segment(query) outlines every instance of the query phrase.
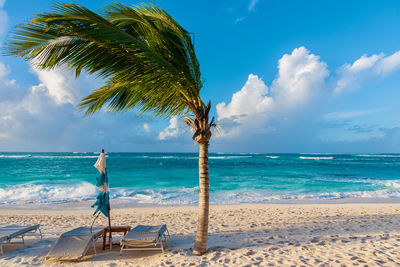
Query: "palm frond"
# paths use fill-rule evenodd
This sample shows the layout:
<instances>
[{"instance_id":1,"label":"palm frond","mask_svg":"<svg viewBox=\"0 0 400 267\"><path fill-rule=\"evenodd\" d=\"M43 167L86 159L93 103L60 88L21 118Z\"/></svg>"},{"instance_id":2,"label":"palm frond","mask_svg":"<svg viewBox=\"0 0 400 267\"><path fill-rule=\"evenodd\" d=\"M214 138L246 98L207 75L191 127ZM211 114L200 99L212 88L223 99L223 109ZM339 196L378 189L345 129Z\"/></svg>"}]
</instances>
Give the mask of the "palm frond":
<instances>
[{"instance_id":1,"label":"palm frond","mask_svg":"<svg viewBox=\"0 0 400 267\"><path fill-rule=\"evenodd\" d=\"M99 110L105 105L109 111L124 111L132 108L140 113L150 113L156 116L173 116L199 109L203 104L200 97L200 91L202 87L200 68L194 49L192 36L175 21L167 12L153 5L139 5L131 7L123 4L114 3L105 7L104 15L98 14L80 5L74 4L58 4L54 5L52 12L40 14L23 25L17 27L7 45L8 52L30 61L39 68L46 69L51 69L64 64L74 71L77 76L83 71L97 75L105 80L105 86L98 89L82 100L78 107L86 110L86 114L91 114Z\"/></svg>"}]
</instances>

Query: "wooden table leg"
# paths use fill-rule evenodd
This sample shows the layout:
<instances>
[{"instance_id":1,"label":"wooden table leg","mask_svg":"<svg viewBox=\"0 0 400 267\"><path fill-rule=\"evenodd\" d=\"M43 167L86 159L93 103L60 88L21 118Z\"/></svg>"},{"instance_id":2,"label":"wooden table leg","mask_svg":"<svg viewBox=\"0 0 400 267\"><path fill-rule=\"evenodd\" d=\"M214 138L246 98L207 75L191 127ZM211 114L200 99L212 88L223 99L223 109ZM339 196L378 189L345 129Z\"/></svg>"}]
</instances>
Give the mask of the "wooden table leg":
<instances>
[{"instance_id":1,"label":"wooden table leg","mask_svg":"<svg viewBox=\"0 0 400 267\"><path fill-rule=\"evenodd\" d=\"M105 250L106 244L106 232L104 229L103 234L103 250Z\"/></svg>"}]
</instances>

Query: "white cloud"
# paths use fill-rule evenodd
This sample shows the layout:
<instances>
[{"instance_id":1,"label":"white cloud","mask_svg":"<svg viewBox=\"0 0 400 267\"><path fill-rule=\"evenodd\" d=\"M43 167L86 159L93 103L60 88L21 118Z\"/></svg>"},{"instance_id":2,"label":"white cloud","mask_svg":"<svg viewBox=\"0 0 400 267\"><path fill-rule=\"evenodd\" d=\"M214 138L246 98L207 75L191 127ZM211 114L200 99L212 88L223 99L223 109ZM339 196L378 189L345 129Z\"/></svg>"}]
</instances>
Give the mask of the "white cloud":
<instances>
[{"instance_id":1,"label":"white cloud","mask_svg":"<svg viewBox=\"0 0 400 267\"><path fill-rule=\"evenodd\" d=\"M159 134L158 138L161 140L165 140L172 137L177 137L180 133L180 128L179 118L176 116L175 116L170 119L170 125L167 127L161 132Z\"/></svg>"},{"instance_id":2,"label":"white cloud","mask_svg":"<svg viewBox=\"0 0 400 267\"><path fill-rule=\"evenodd\" d=\"M351 118L367 115L372 114L385 110L385 108L373 108L375 109L356 110L348 111L344 111L334 112L328 113L323 116L323 118L328 119L353 119Z\"/></svg>"},{"instance_id":3,"label":"white cloud","mask_svg":"<svg viewBox=\"0 0 400 267\"><path fill-rule=\"evenodd\" d=\"M248 6L248 11L253 11L255 10L255 6L258 4L259 0L250 0L250 2Z\"/></svg>"},{"instance_id":4,"label":"white cloud","mask_svg":"<svg viewBox=\"0 0 400 267\"><path fill-rule=\"evenodd\" d=\"M318 96L325 86L325 79L329 74L326 63L322 62L319 57L312 54L304 47L300 47L293 50L291 54L285 54L279 61L278 69L279 68L278 76L272 83L270 93L266 84L256 75L250 74L246 83L241 90L233 94L230 104L222 103L216 105L218 120L222 126L222 135L226 135L235 136L243 132L247 132L250 130L255 132L277 130L274 125L265 126L267 123L276 118L283 118L292 112L296 111L308 103L314 98Z\"/></svg>"},{"instance_id":5,"label":"white cloud","mask_svg":"<svg viewBox=\"0 0 400 267\"><path fill-rule=\"evenodd\" d=\"M278 78L273 81L273 85L271 91L275 94L280 106L284 105L288 108L296 107L304 104L318 94L321 89L324 89L325 85L325 79L329 74L326 63L321 61L320 62L320 57L310 53L305 47L300 47L293 50L291 54L285 54L279 61L278 69L279 68Z\"/></svg>"},{"instance_id":6,"label":"white cloud","mask_svg":"<svg viewBox=\"0 0 400 267\"><path fill-rule=\"evenodd\" d=\"M1 61L0 64L0 79L1 81L5 81L7 79L7 75L11 72L10 71L6 65L4 65Z\"/></svg>"},{"instance_id":7,"label":"white cloud","mask_svg":"<svg viewBox=\"0 0 400 267\"><path fill-rule=\"evenodd\" d=\"M144 129L146 133L150 133L151 132L151 128L149 123L144 123L143 125L143 129Z\"/></svg>"},{"instance_id":8,"label":"white cloud","mask_svg":"<svg viewBox=\"0 0 400 267\"><path fill-rule=\"evenodd\" d=\"M155 146L159 136L153 132L143 135L144 123L148 122L144 119L138 118L133 112L128 112L116 114L101 111L90 117L84 117L82 112L78 111L72 100L78 100L92 90L99 87L100 83L84 74L76 81L73 76L60 70L55 73L44 73L41 78L41 83L28 87L21 87L14 81L9 81L7 74L12 71L0 62L0 146L2 150L19 151L96 151L102 147L115 151L130 151L134 149L145 151L162 151L165 144ZM61 82L52 82L54 78L59 78ZM67 102L59 97L69 97Z\"/></svg>"},{"instance_id":9,"label":"white cloud","mask_svg":"<svg viewBox=\"0 0 400 267\"><path fill-rule=\"evenodd\" d=\"M400 51L398 51L387 57L383 57L378 63L376 67L376 71L379 73L383 74L387 74L396 71L400 66Z\"/></svg>"},{"instance_id":10,"label":"white cloud","mask_svg":"<svg viewBox=\"0 0 400 267\"><path fill-rule=\"evenodd\" d=\"M378 60L382 58L383 56L383 54L377 55L373 55L369 57L364 54L362 57L357 60L351 65L348 66L349 73L350 72L355 73L372 68Z\"/></svg>"},{"instance_id":11,"label":"white cloud","mask_svg":"<svg viewBox=\"0 0 400 267\"><path fill-rule=\"evenodd\" d=\"M75 79L72 74L68 72L61 69L55 69L50 71L33 68L33 70L37 75L41 83L33 88L33 90L46 90L49 96L59 105L67 103L75 104L76 100L73 93L77 90L77 84Z\"/></svg>"},{"instance_id":12,"label":"white cloud","mask_svg":"<svg viewBox=\"0 0 400 267\"><path fill-rule=\"evenodd\" d=\"M334 94L337 95L349 90L356 89L361 86L361 84L364 80L381 75L386 75L392 73L400 68L400 51L398 51L386 57L383 53L371 55L372 56L363 55L358 59L351 64L348 63L343 65L337 72L338 74L338 79L334 90Z\"/></svg>"},{"instance_id":13,"label":"white cloud","mask_svg":"<svg viewBox=\"0 0 400 267\"><path fill-rule=\"evenodd\" d=\"M0 0L0 36L2 35L6 32L8 19L7 13L3 10L2 9L5 3L5 0Z\"/></svg>"},{"instance_id":14,"label":"white cloud","mask_svg":"<svg viewBox=\"0 0 400 267\"><path fill-rule=\"evenodd\" d=\"M15 80L9 80L8 77L7 77L10 72L9 68L4 64L1 61L0 64L0 99L4 100L5 100L12 96L15 91L8 92L15 84ZM1 100L0 101L1 104Z\"/></svg>"},{"instance_id":15,"label":"white cloud","mask_svg":"<svg viewBox=\"0 0 400 267\"><path fill-rule=\"evenodd\" d=\"M345 64L338 69L335 76L331 76L326 63L321 61L320 57L311 53L304 47L295 48L290 54L285 54L279 59L277 76L268 87L258 75L250 74L244 86L232 95L230 102L226 103L222 102L216 105L217 116L220 127L219 136L234 138L243 138L250 141L250 136L259 136L264 143L265 138L275 138L275 142L283 144L281 140L286 140L285 146L296 145L295 140L309 140L310 142L324 132L322 125L336 125L339 131L352 131L347 135L356 138L365 138L375 134L370 125L364 125L361 118L360 124L352 125L357 122L343 124L343 121L355 119L362 116L374 114L383 111L388 108L373 108L369 109L331 112L324 114L324 108L337 99L331 96L337 95L344 91L353 89L369 78L387 75L394 72L400 68L400 51L387 56L382 53L369 56L363 55L351 64Z\"/></svg>"},{"instance_id":16,"label":"white cloud","mask_svg":"<svg viewBox=\"0 0 400 267\"><path fill-rule=\"evenodd\" d=\"M0 62L0 77L4 77L8 75L9 74L9 70L4 64Z\"/></svg>"},{"instance_id":17,"label":"white cloud","mask_svg":"<svg viewBox=\"0 0 400 267\"><path fill-rule=\"evenodd\" d=\"M247 81L240 91L233 94L231 101L228 105L223 102L216 105L217 112L219 120L228 118L240 122L246 119L245 117L249 115L253 115L259 113L263 113L267 111L271 107L273 103L273 99L267 95L268 91L268 88L262 80L256 75L250 74Z\"/></svg>"}]
</instances>

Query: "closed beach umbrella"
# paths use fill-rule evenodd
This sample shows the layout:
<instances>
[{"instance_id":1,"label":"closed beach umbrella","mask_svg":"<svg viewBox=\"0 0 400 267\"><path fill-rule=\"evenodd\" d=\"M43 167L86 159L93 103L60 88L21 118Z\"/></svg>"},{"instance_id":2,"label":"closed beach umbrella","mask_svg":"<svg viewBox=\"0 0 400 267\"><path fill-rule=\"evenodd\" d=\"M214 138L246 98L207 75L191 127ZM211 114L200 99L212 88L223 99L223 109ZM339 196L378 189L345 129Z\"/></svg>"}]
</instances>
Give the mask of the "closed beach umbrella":
<instances>
[{"instance_id":1,"label":"closed beach umbrella","mask_svg":"<svg viewBox=\"0 0 400 267\"><path fill-rule=\"evenodd\" d=\"M100 191L96 198L96 202L91 206L93 207L97 206L97 207L93 215L95 215L100 212L104 214L108 218L109 226L109 238L110 250L112 247L111 224L110 215L110 211L109 192L108 188L109 188L107 175L106 164L106 159L104 149L103 149L97 160L94 166L100 172L100 176L96 177L98 188Z\"/></svg>"}]
</instances>

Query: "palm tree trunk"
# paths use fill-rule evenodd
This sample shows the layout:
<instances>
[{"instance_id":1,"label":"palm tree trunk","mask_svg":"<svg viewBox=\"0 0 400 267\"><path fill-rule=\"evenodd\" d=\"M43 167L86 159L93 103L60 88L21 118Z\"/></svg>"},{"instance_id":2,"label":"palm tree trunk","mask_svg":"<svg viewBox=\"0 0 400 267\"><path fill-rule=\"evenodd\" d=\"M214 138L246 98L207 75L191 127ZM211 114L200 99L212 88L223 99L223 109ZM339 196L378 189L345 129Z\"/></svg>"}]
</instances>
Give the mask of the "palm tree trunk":
<instances>
[{"instance_id":1,"label":"palm tree trunk","mask_svg":"<svg viewBox=\"0 0 400 267\"><path fill-rule=\"evenodd\" d=\"M202 255L206 252L207 246L208 227L209 211L209 181L208 158L208 151L209 141L199 143L199 200L198 221L197 230L194 248L193 254L198 255Z\"/></svg>"}]
</instances>

